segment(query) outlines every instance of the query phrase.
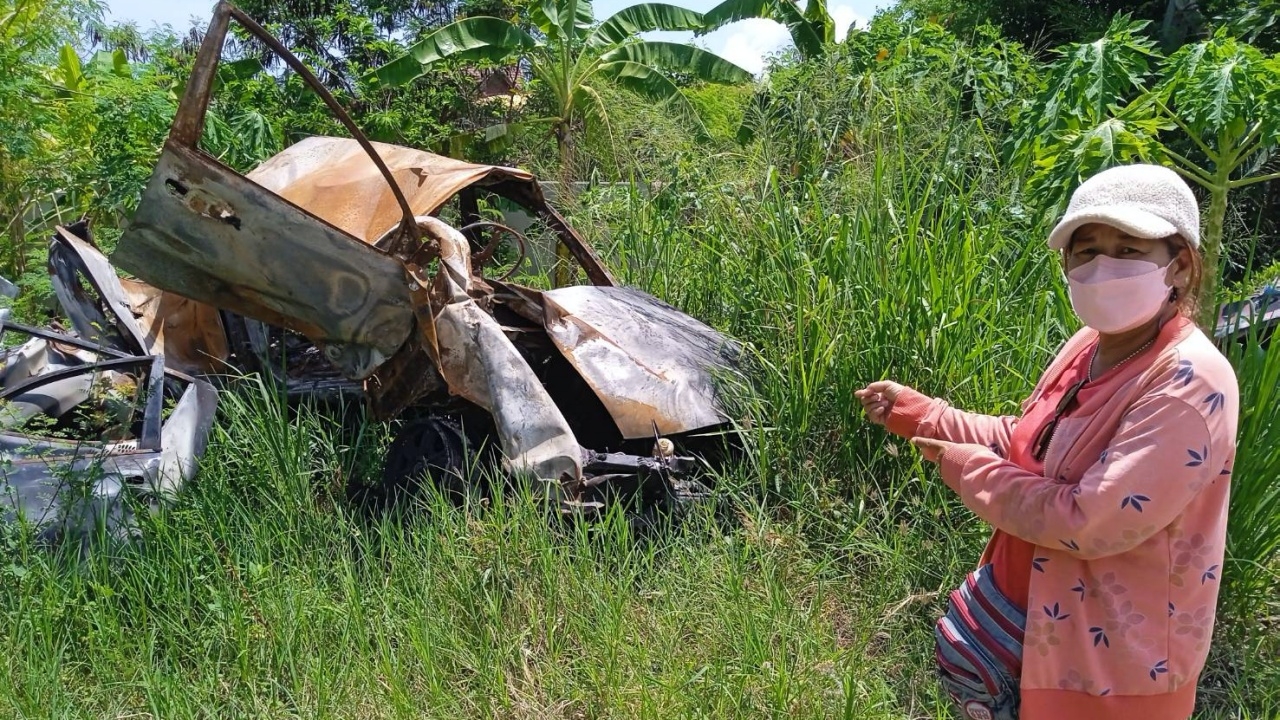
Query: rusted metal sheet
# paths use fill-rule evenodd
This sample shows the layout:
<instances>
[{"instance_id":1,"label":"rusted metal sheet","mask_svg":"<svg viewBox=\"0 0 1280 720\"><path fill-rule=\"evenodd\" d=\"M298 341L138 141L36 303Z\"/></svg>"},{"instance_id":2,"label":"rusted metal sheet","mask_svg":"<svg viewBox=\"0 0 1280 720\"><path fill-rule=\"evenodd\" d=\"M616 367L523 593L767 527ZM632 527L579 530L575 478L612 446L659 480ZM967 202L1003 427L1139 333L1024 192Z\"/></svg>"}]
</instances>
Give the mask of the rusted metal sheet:
<instances>
[{"instance_id":1,"label":"rusted metal sheet","mask_svg":"<svg viewBox=\"0 0 1280 720\"><path fill-rule=\"evenodd\" d=\"M324 348L326 357L352 379L363 379L400 348L409 333L413 318L400 261L366 245L202 154L169 144L163 152L134 217L112 257L118 266L159 288L302 333Z\"/></svg>"},{"instance_id":2,"label":"rusted metal sheet","mask_svg":"<svg viewBox=\"0 0 1280 720\"><path fill-rule=\"evenodd\" d=\"M372 244L400 222L400 212L385 180L357 143L345 138L315 136L304 139L272 157L246 175L249 179L366 243ZM476 183L508 178L531 182L534 176L515 169L473 164L414 149L375 142L371 145L386 164L416 216L431 215L462 190Z\"/></svg>"},{"instance_id":3,"label":"rusted metal sheet","mask_svg":"<svg viewBox=\"0 0 1280 720\"><path fill-rule=\"evenodd\" d=\"M189 374L212 374L226 371L228 355L227 335L219 311L212 306L160 290L140 281L122 278L120 283L140 329L145 335L149 354L164 354L167 366Z\"/></svg>"},{"instance_id":4,"label":"rusted metal sheet","mask_svg":"<svg viewBox=\"0 0 1280 720\"><path fill-rule=\"evenodd\" d=\"M318 136L307 138L277 154L249 173L248 178L366 243L375 244L402 221L397 202L385 180L358 143L350 139ZM610 286L616 281L593 250L545 200L534 175L515 168L472 164L423 151L381 143L370 143L390 172L416 216L434 214L448 201L470 187L483 187L516 203L545 221L584 269L592 284Z\"/></svg>"},{"instance_id":5,"label":"rusted metal sheet","mask_svg":"<svg viewBox=\"0 0 1280 720\"><path fill-rule=\"evenodd\" d=\"M218 311L213 307L162 291L136 280L119 278L115 270L90 239L87 226L78 223L69 227L58 226L50 245L49 262L55 292L79 335L130 354L165 355L167 367L194 374L224 371L228 353L225 333Z\"/></svg>"},{"instance_id":6,"label":"rusted metal sheet","mask_svg":"<svg viewBox=\"0 0 1280 720\"><path fill-rule=\"evenodd\" d=\"M48 264L55 293L80 337L134 355L146 355L147 338L132 321L132 312L115 270L94 246L74 234L66 227L58 226L49 247Z\"/></svg>"},{"instance_id":7,"label":"rusted metal sheet","mask_svg":"<svg viewBox=\"0 0 1280 720\"><path fill-rule=\"evenodd\" d=\"M193 148L197 146L205 126L205 120L221 53L229 27L233 6L227 2L219 2L214 8L213 15L204 36L190 75L188 76L183 96L173 122L167 142L183 147Z\"/></svg>"},{"instance_id":8,"label":"rusted metal sheet","mask_svg":"<svg viewBox=\"0 0 1280 720\"><path fill-rule=\"evenodd\" d=\"M626 439L653 437L655 426L661 435L684 433L721 424L727 421L716 395L716 372L734 372L740 350L736 344L713 329L646 294L632 289L582 286L542 292L547 334L593 389Z\"/></svg>"},{"instance_id":9,"label":"rusted metal sheet","mask_svg":"<svg viewBox=\"0 0 1280 720\"><path fill-rule=\"evenodd\" d=\"M480 308L470 293L469 243L461 233L436 218L420 217L423 228L440 246L440 269L431 285L430 300L432 318L419 322L427 335L423 342L452 393L466 399L489 412L494 421L509 471L530 474L549 483L546 490L558 493L560 481L581 481L583 451L559 408L492 315Z\"/></svg>"}]
</instances>

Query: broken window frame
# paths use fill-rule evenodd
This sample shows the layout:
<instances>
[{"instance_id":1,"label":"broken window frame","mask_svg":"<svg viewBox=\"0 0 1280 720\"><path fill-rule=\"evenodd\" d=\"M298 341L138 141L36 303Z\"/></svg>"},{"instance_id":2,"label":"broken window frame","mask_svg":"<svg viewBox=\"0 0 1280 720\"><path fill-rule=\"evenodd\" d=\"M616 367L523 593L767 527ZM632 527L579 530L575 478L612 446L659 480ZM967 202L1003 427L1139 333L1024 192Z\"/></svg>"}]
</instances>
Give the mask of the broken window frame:
<instances>
[{"instance_id":1,"label":"broken window frame","mask_svg":"<svg viewBox=\"0 0 1280 720\"><path fill-rule=\"evenodd\" d=\"M162 355L134 356L62 333L4 321L3 332L12 331L52 342L68 345L110 357L106 359L36 375L0 392L0 403L7 403L15 398L54 382L79 376L138 367L144 368L145 376L144 400L140 403L143 414L141 435L134 441L139 452L157 452L161 450L161 441L165 369ZM44 440L49 438L12 429L4 429L2 434ZM78 444L96 447L105 447L111 443L98 440L77 440Z\"/></svg>"}]
</instances>

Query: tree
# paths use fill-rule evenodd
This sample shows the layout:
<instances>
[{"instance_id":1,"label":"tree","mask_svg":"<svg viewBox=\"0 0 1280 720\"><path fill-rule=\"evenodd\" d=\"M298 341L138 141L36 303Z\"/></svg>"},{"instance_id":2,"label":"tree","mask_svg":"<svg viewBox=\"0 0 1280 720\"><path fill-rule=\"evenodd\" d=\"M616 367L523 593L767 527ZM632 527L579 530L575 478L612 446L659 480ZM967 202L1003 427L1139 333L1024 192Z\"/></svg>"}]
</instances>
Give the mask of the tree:
<instances>
[{"instance_id":1,"label":"tree","mask_svg":"<svg viewBox=\"0 0 1280 720\"><path fill-rule=\"evenodd\" d=\"M822 56L836 43L834 22L828 11L826 0L808 0L803 12L795 0L726 0L707 12L704 18L704 27L699 34L712 31L730 23L752 18L761 18L775 21L787 27L793 42L802 59L810 59Z\"/></svg>"},{"instance_id":2,"label":"tree","mask_svg":"<svg viewBox=\"0 0 1280 720\"><path fill-rule=\"evenodd\" d=\"M83 64L73 45L66 44L61 48L52 77L59 101L58 143L71 151L59 162L58 204L62 212L73 217L88 216L93 224L113 228L124 223L138 202L176 110L175 98L156 81L149 66L130 64L123 49L101 50L91 53Z\"/></svg>"},{"instance_id":3,"label":"tree","mask_svg":"<svg viewBox=\"0 0 1280 720\"><path fill-rule=\"evenodd\" d=\"M1201 324L1210 328L1216 320L1228 199L1233 191L1280 178L1271 157L1280 143L1280 56L1268 56L1220 29L1210 39L1184 46L1166 60L1141 33L1146 24L1119 15L1099 41L1065 46L1040 96L1020 110L1021 125L1010 141L1013 157L1031 170L1030 187L1056 213L1082 178L1108 166L1142 160L1168 165L1207 193L1209 200L1202 236L1207 269L1201 287L1204 306Z\"/></svg>"},{"instance_id":4,"label":"tree","mask_svg":"<svg viewBox=\"0 0 1280 720\"><path fill-rule=\"evenodd\" d=\"M1217 0L1214 5L1223 5L1222 14L1224 21L1235 35L1268 52L1280 52L1280 0L1254 0L1247 2Z\"/></svg>"},{"instance_id":5,"label":"tree","mask_svg":"<svg viewBox=\"0 0 1280 720\"><path fill-rule=\"evenodd\" d=\"M516 16L521 0L486 0L463 3L428 0L329 0L320 4L303 0L239 0L238 6L292 50L351 112L371 139L410 146L439 149L452 135L497 123L509 116L494 106L476 102L476 79L454 68L436 67L429 76L408 86L393 88L371 87L360 80L368 71L404 54L406 42L412 42L457 19L462 12L481 11L505 18ZM219 101L228 108L228 117L240 117L259 110L287 143L312 134L341 132L326 106L294 74L273 73L234 89L246 93L242 99L227 91ZM271 71L281 67L279 58L257 39L233 28L235 40L226 48L228 58L256 58ZM228 125L224 138L234 138L237 132Z\"/></svg>"},{"instance_id":6,"label":"tree","mask_svg":"<svg viewBox=\"0 0 1280 720\"><path fill-rule=\"evenodd\" d=\"M700 81L727 84L746 82L752 78L749 72L711 53L685 44L637 40L636 34L657 30L695 30L704 26L701 14L667 4L650 3L627 7L596 26L590 0L544 0L533 12L533 21L542 37L536 37L508 20L489 16L468 17L436 30L410 47L408 53L370 72L367 77L378 87L407 85L437 63L448 60L526 63L535 81L546 86L554 100L552 116L528 121L524 124L551 126L559 150L562 172L570 173L574 158L573 124L581 117L591 118L608 128L608 111L595 85L600 81L611 81L646 98L675 106L699 128L702 120L670 74L679 73ZM506 132L506 126L496 126L485 131L489 138Z\"/></svg>"},{"instance_id":7,"label":"tree","mask_svg":"<svg viewBox=\"0 0 1280 720\"><path fill-rule=\"evenodd\" d=\"M8 239L4 271L15 279L26 271L28 222L56 187L56 176L66 150L58 143L59 107L46 76L48 68L57 62L60 46L76 37L80 17L95 10L92 6L78 0L0 0L0 235Z\"/></svg>"},{"instance_id":8,"label":"tree","mask_svg":"<svg viewBox=\"0 0 1280 720\"><path fill-rule=\"evenodd\" d=\"M1158 40L1164 52L1172 53L1185 44L1205 39L1218 27L1228 26L1232 33L1262 49L1273 52L1280 48L1280 0L1083 0L1067 2L1047 2L1041 0L901 0L897 7L919 18L935 18L963 37L986 23L998 26L1006 36L1028 45L1045 49L1069 42L1078 42L1101 34L1117 13L1125 13L1136 19L1151 21L1146 31L1152 39Z\"/></svg>"}]
</instances>

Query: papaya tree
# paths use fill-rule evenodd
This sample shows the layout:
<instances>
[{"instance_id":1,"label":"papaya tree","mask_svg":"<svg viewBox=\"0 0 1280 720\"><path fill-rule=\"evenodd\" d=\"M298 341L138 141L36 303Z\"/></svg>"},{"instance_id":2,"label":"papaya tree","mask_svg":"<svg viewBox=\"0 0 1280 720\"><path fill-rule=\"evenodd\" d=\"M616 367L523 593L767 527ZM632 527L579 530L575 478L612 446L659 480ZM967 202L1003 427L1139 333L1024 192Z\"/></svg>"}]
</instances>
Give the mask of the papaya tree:
<instances>
[{"instance_id":1,"label":"papaya tree","mask_svg":"<svg viewBox=\"0 0 1280 720\"><path fill-rule=\"evenodd\" d=\"M1153 155L1164 157L1174 169L1209 192L1209 202L1203 233L1207 268L1219 269L1230 192L1258 183L1280 180L1280 168L1268 162L1280 142L1280 56L1267 57L1255 48L1220 31L1208 40L1184 47L1172 55L1163 67L1164 80L1146 97L1136 103L1139 112L1148 112L1161 121L1160 130L1174 132L1190 140L1198 153L1181 154L1159 136L1150 139ZM1215 297L1217 273L1207 273L1203 296L1210 301ZM1216 305L1208 303L1205 322L1216 318Z\"/></svg>"},{"instance_id":2,"label":"papaya tree","mask_svg":"<svg viewBox=\"0 0 1280 720\"><path fill-rule=\"evenodd\" d=\"M608 126L608 111L596 86L601 82L612 82L654 101L671 105L701 130L701 119L672 76L679 75L711 83L732 84L751 81L751 73L709 52L686 44L640 40L636 35L654 30L686 31L703 27L703 15L674 5L651 3L629 6L596 25L591 0L543 0L531 14L540 37L505 19L483 16L465 18L435 30L408 48L408 52L369 72L365 77L377 86L407 85L437 63L448 61L526 62L535 80L547 86L553 98L554 115L526 121L522 124L549 127L555 136L563 172L570 172L574 161L574 126L580 118L589 118ZM506 132L506 126L496 126L485 131L489 139Z\"/></svg>"},{"instance_id":3,"label":"papaya tree","mask_svg":"<svg viewBox=\"0 0 1280 720\"><path fill-rule=\"evenodd\" d=\"M1280 144L1280 56L1268 56L1221 29L1205 40L1184 46L1166 59L1141 32L1146 25L1120 15L1100 40L1064 47L1040 96L1021 110L1019 128L1012 138L1012 155L1030 169L1029 190L1056 214L1081 179L1111 165L1141 161L1166 164L1209 196L1201 237L1207 267L1202 286L1203 312L1200 323L1208 328L1215 324L1229 195L1240 188L1280 179L1272 154Z\"/></svg>"}]
</instances>

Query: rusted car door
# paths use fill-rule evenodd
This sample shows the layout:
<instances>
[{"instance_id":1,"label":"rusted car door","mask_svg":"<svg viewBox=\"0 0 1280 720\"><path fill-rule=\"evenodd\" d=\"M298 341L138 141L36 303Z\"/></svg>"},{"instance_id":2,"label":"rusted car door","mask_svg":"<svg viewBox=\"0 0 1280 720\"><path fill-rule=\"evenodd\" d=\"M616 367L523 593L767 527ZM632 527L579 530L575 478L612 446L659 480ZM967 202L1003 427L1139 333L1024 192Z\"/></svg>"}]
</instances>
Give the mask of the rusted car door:
<instances>
[{"instance_id":1,"label":"rusted car door","mask_svg":"<svg viewBox=\"0 0 1280 720\"><path fill-rule=\"evenodd\" d=\"M116 266L143 278L156 287L300 332L324 348L326 357L351 378L365 378L401 346L412 328L413 317L404 267L394 258L360 242L339 229L238 174L197 148L221 49L233 9L225 3L218 6L170 134L135 215L112 258Z\"/></svg>"}]
</instances>

